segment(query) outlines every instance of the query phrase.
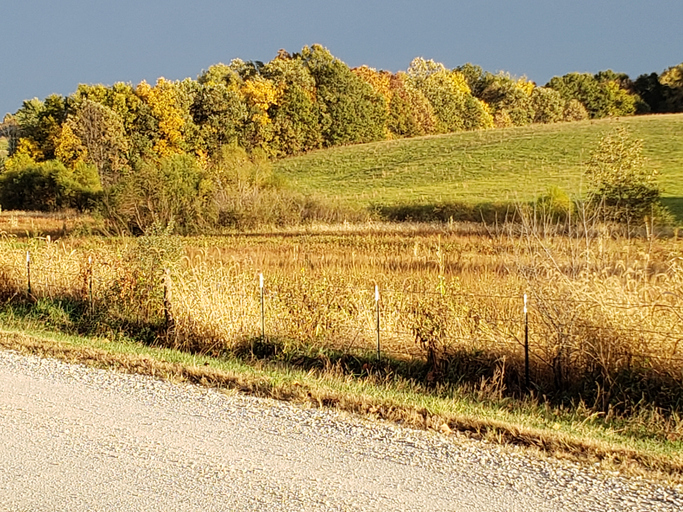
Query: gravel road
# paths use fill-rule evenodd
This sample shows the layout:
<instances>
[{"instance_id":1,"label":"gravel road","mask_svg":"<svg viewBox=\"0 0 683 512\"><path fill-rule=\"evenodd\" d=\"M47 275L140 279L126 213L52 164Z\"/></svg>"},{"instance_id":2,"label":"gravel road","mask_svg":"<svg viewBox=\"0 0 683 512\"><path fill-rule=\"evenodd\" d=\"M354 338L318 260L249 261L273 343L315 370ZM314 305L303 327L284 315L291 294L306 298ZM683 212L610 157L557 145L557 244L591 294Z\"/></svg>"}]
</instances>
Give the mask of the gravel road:
<instances>
[{"instance_id":1,"label":"gravel road","mask_svg":"<svg viewBox=\"0 0 683 512\"><path fill-rule=\"evenodd\" d=\"M539 511L683 510L683 493L673 489L611 475L559 461L538 460L520 451L458 437L413 430L350 415L179 384L0 351L0 509L13 511L176 510L362 510Z\"/></svg>"}]
</instances>

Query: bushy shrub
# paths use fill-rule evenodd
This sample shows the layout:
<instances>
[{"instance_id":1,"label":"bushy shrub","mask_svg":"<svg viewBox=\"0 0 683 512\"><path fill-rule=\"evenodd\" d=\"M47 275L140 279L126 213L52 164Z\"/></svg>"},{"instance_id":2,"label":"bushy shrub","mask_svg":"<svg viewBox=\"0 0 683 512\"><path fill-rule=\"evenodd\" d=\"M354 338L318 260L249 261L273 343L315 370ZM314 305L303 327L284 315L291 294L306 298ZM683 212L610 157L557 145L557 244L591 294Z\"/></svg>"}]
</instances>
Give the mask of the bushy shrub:
<instances>
[{"instance_id":1,"label":"bushy shrub","mask_svg":"<svg viewBox=\"0 0 683 512\"><path fill-rule=\"evenodd\" d=\"M559 187L554 186L549 189L547 193L540 197L536 202L536 213L542 220L559 221L564 221L574 212L574 203L567 193Z\"/></svg>"},{"instance_id":2,"label":"bushy shrub","mask_svg":"<svg viewBox=\"0 0 683 512\"><path fill-rule=\"evenodd\" d=\"M109 207L108 216L118 228L144 234L153 226L162 226L175 225L177 231L183 233L195 232L216 218L212 205L213 184L200 167L194 157L184 154L176 154L156 160L144 161L135 169L123 177L117 185L108 191L107 198Z\"/></svg>"},{"instance_id":3,"label":"bushy shrub","mask_svg":"<svg viewBox=\"0 0 683 512\"><path fill-rule=\"evenodd\" d=\"M649 166L642 156L642 140L632 138L629 132L623 128L617 128L607 134L601 139L587 164L586 173L592 188L589 194L589 202L603 214L606 220L629 223L641 221L648 216L653 216L660 207L660 190L656 181L657 171Z\"/></svg>"},{"instance_id":4,"label":"bushy shrub","mask_svg":"<svg viewBox=\"0 0 683 512\"><path fill-rule=\"evenodd\" d=\"M60 162L54 160L38 163L33 162L29 159L18 159L0 175L0 206L7 210L25 210L54 211L67 208L73 208L83 211L94 207L101 192L101 188L96 167L82 163L78 164L74 170L68 169Z\"/></svg>"},{"instance_id":5,"label":"bushy shrub","mask_svg":"<svg viewBox=\"0 0 683 512\"><path fill-rule=\"evenodd\" d=\"M564 109L563 116L563 120L568 122L575 121L581 121L585 120L589 118L589 114L584 105L579 101L575 99L570 99L567 103Z\"/></svg>"}]
</instances>

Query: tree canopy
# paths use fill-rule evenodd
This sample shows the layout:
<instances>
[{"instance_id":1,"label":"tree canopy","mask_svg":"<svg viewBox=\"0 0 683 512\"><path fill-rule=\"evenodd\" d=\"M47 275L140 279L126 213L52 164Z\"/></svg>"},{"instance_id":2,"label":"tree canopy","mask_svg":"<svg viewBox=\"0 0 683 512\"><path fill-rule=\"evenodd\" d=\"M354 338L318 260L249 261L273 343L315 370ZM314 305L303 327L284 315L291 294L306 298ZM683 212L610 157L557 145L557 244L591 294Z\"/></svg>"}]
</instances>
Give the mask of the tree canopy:
<instances>
[{"instance_id":1,"label":"tree canopy","mask_svg":"<svg viewBox=\"0 0 683 512\"><path fill-rule=\"evenodd\" d=\"M311 45L293 54L281 49L270 62L233 60L228 64L219 63L201 72L196 80L173 81L160 78L153 84L79 85L72 95L25 100L17 112L4 120L2 135L7 137L6 154L0 162L0 186L6 187L0 207L20 206L13 183L31 183L39 188L52 187L48 209L72 206L87 208L98 198L111 207L118 205L143 175L160 185L147 198L148 204L185 204L184 212L197 206L177 199L157 199L169 181L179 183L178 172L190 173L182 188L187 191L219 189L210 177L226 147L243 149L250 158L276 158L325 147L405 137L535 123L550 123L649 112L683 112L683 63L631 81L628 76L608 70L596 74L572 73L551 79L544 87L503 72L491 73L469 62L452 70L436 61L417 57L405 71L391 72L364 66L352 69L321 45ZM149 209L142 217L152 218L156 215ZM63 195L65 188L82 192ZM71 200L79 194L88 199ZM24 208L32 204L27 196Z\"/></svg>"}]
</instances>

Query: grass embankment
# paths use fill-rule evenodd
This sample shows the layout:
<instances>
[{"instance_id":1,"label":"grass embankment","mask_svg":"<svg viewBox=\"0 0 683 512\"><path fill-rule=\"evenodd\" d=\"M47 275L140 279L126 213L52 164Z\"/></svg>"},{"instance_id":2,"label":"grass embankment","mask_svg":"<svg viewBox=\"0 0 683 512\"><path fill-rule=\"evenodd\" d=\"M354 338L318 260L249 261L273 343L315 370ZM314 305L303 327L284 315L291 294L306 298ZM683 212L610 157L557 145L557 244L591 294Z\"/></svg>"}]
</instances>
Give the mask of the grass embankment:
<instances>
[{"instance_id":1,"label":"grass embankment","mask_svg":"<svg viewBox=\"0 0 683 512\"><path fill-rule=\"evenodd\" d=\"M678 483L683 482L683 458L680 443L636 437L614 425L605 424L599 415L565 409L552 408L536 399L516 400L477 400L467 396L441 396L414 382L379 376L368 376L360 379L330 371L322 372L302 371L257 361L202 356L171 349L149 347L137 342L70 336L47 332L22 332L0 330L0 347L24 353L58 358L66 361L148 375L178 382L187 382L228 390L238 390L255 396L272 398L321 407L330 407L400 423L406 426L437 430L447 435L456 430L475 438L533 448L547 454L598 465L606 469Z\"/></svg>"},{"instance_id":2,"label":"grass embankment","mask_svg":"<svg viewBox=\"0 0 683 512\"><path fill-rule=\"evenodd\" d=\"M602 135L617 125L627 127L635 137L644 139L644 154L652 165L661 172L659 183L664 191L665 203L679 219L683 221L683 114L646 116L470 132L334 148L276 162L275 170L287 177L295 188L306 193L312 193L351 208L375 207L389 216L401 206L414 205L419 216L419 207L454 204L465 210L474 205L511 203L533 201L553 187L559 187L572 197L582 193L583 166Z\"/></svg>"},{"instance_id":3,"label":"grass embankment","mask_svg":"<svg viewBox=\"0 0 683 512\"><path fill-rule=\"evenodd\" d=\"M682 241L632 239L602 229L577 238L516 226L489 233L481 226L373 225L240 234L219 238L142 237L130 240L87 238L58 241L6 238L0 244L0 323L6 329L44 332L30 336L4 335L3 345L77 360L240 389L257 394L365 412L420 427L469 431L477 436L533 446L585 460L603 460L607 466L635 471L660 471L674 479L683 479L682 363L679 297L683 297ZM530 294L530 394L524 384L522 296ZM382 362L374 362L375 322L374 283L380 287ZM266 343L260 342L258 273L265 273ZM172 285L167 301L173 321L165 323L161 264L169 266ZM26 298L26 250L31 250L32 297ZM53 331L88 336L55 338ZM89 275L93 275L92 306L90 310Z\"/></svg>"}]
</instances>

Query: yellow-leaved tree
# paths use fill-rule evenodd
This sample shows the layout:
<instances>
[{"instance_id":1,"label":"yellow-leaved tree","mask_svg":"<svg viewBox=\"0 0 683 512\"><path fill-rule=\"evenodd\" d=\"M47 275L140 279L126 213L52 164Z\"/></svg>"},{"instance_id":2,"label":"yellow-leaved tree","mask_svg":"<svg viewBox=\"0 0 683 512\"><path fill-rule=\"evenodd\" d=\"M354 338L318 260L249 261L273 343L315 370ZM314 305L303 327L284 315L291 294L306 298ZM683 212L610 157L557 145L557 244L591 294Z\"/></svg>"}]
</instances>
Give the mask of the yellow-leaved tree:
<instances>
[{"instance_id":1,"label":"yellow-leaved tree","mask_svg":"<svg viewBox=\"0 0 683 512\"><path fill-rule=\"evenodd\" d=\"M183 129L185 122L185 117L179 96L179 92L175 83L162 78L158 79L156 84L153 88L145 81L141 82L135 89L136 94L149 105L152 114L158 124L158 137L154 143L153 149L156 154L161 157L182 153L184 149Z\"/></svg>"},{"instance_id":2,"label":"yellow-leaved tree","mask_svg":"<svg viewBox=\"0 0 683 512\"><path fill-rule=\"evenodd\" d=\"M278 103L283 91L275 85L273 81L260 75L255 75L244 82L241 88L241 93L245 99L248 110L248 119L244 129L243 144L251 150L258 148L263 150L268 154L272 154L270 143L274 136L273 124L268 111Z\"/></svg>"},{"instance_id":3,"label":"yellow-leaved tree","mask_svg":"<svg viewBox=\"0 0 683 512\"><path fill-rule=\"evenodd\" d=\"M406 73L406 85L421 91L431 104L438 121L437 132L449 132L493 127L493 119L487 105L473 96L465 76L461 72L454 70L448 70L443 64L418 57L412 61Z\"/></svg>"}]
</instances>

